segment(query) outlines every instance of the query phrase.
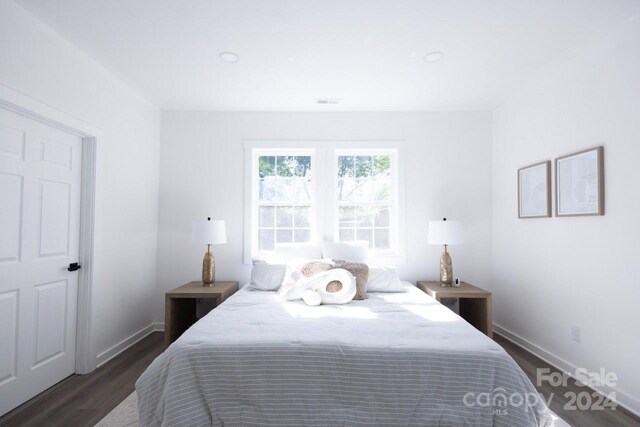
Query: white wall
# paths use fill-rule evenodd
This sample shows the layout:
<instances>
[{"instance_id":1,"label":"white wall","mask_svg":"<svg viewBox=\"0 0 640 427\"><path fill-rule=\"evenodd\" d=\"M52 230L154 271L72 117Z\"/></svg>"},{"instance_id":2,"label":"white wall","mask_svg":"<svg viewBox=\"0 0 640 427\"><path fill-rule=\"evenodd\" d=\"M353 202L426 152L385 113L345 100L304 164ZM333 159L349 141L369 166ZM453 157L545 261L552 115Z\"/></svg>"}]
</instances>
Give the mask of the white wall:
<instances>
[{"instance_id":1,"label":"white wall","mask_svg":"<svg viewBox=\"0 0 640 427\"><path fill-rule=\"evenodd\" d=\"M12 1L0 0L0 83L101 128L103 137L99 144L95 284L94 340L100 354L153 321L163 322L162 294L167 290L199 277L203 248L189 243L190 221L207 215L227 220L228 245L216 247L218 278L247 282L251 269L243 264L243 141L247 139L332 140L401 139L406 141L407 222L407 264L398 268L403 279L437 278L440 248L426 245L426 222L446 215L464 222L466 244L452 248L455 275L494 291L494 318L496 323L569 366L604 368L619 374L619 398L640 413L640 374L635 368L640 347L635 327L640 319L635 305L640 298L640 266L638 262L640 157L640 26L637 19L547 68L496 111L493 120L490 113L256 113L166 112L162 118L162 152L160 148L160 114L157 108ZM605 217L517 220L515 170L523 165L598 144L604 144L607 194ZM570 325L582 327L582 344L570 341ZM158 224L158 162L162 173Z\"/></svg>"},{"instance_id":2,"label":"white wall","mask_svg":"<svg viewBox=\"0 0 640 427\"><path fill-rule=\"evenodd\" d=\"M564 367L583 367L593 371L603 367L619 376L618 399L640 413L640 340L638 335L640 290L640 133L640 22L636 16L602 39L587 43L558 62L547 67L494 113L493 182L493 279L489 287L494 293L494 319L497 324L528 341ZM517 219L517 187L516 172L519 167L597 145L605 145L606 216L599 217L532 219ZM576 343L570 339L571 324L582 328L582 343Z\"/></svg>"},{"instance_id":3,"label":"white wall","mask_svg":"<svg viewBox=\"0 0 640 427\"><path fill-rule=\"evenodd\" d=\"M191 280L199 280L204 247L190 244L190 228L193 220L209 216L227 221L228 244L215 247L217 278L247 282L250 276L250 266L243 265L244 163L244 139L325 140L405 140L406 185L407 264L399 267L400 276L405 280L438 279L440 247L426 245L427 221L447 216L463 221L466 244L451 248L455 275L482 286L488 285L490 269L491 205L491 114L484 112L454 113L226 113L204 112L164 112L162 122L161 179L158 273L159 292L155 304L157 321L163 320L162 293Z\"/></svg>"},{"instance_id":4,"label":"white wall","mask_svg":"<svg viewBox=\"0 0 640 427\"><path fill-rule=\"evenodd\" d=\"M94 343L99 354L152 323L152 297L155 293L160 129L160 113L158 109L79 50L12 1L0 0L0 83L57 109L88 122L100 129L103 138L98 141L96 251L94 293Z\"/></svg>"}]
</instances>

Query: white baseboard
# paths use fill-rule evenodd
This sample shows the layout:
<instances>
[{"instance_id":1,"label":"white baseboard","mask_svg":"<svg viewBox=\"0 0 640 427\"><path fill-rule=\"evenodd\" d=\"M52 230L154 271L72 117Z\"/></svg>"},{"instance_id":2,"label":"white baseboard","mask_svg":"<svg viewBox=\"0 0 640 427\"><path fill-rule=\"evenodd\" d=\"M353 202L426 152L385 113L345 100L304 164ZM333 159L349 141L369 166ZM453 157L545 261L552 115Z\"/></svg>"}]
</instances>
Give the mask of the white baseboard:
<instances>
[{"instance_id":1,"label":"white baseboard","mask_svg":"<svg viewBox=\"0 0 640 427\"><path fill-rule=\"evenodd\" d=\"M99 367L118 355L156 330L155 328L155 324L151 324L106 350L98 354L96 358L97 367Z\"/></svg>"},{"instance_id":2,"label":"white baseboard","mask_svg":"<svg viewBox=\"0 0 640 427\"><path fill-rule=\"evenodd\" d=\"M577 367L571 363L527 340L501 326L494 324L494 332L538 357L556 368L572 377L576 371ZM640 417L640 401L629 394L619 389L611 387L588 387L603 395L608 396L613 392L616 397L615 402L635 415Z\"/></svg>"},{"instance_id":3,"label":"white baseboard","mask_svg":"<svg viewBox=\"0 0 640 427\"><path fill-rule=\"evenodd\" d=\"M164 322L157 322L159 323L154 323L153 326L155 332L164 332L165 326L164 327Z\"/></svg>"}]
</instances>

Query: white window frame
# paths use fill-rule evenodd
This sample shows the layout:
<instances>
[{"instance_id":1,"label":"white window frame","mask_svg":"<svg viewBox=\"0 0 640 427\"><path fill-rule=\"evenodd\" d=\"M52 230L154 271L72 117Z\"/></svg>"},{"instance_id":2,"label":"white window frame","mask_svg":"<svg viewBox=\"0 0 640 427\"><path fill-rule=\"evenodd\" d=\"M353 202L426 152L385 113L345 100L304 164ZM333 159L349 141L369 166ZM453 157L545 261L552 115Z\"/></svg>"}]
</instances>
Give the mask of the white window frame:
<instances>
[{"instance_id":1,"label":"white window frame","mask_svg":"<svg viewBox=\"0 0 640 427\"><path fill-rule=\"evenodd\" d=\"M259 158L262 156L307 156L311 157L311 199L308 201L311 206L310 221L311 235L310 242L316 242L318 226L316 220L317 217L316 210L317 179L314 171L316 163L316 153L314 149L310 148L300 148L290 149L276 148L272 149L266 148L256 148L251 151L251 169L247 175L251 183L251 198L249 202L251 213L250 231L251 236L251 240L250 244L252 257L259 255L259 241L258 237L259 229L256 225L259 221L259 207L272 204L259 201L259 183L260 179L259 174L255 173L259 165ZM298 205L298 201L284 204Z\"/></svg>"},{"instance_id":2,"label":"white window frame","mask_svg":"<svg viewBox=\"0 0 640 427\"><path fill-rule=\"evenodd\" d=\"M391 230L390 243L390 249L386 250L374 250L369 253L375 258L392 258L396 256L398 252L399 224L398 218L400 209L398 201L398 179L400 172L398 168L398 150L394 148L368 148L346 149L338 148L333 150L331 174L333 181L334 193L333 202L332 217L333 231L332 236L337 242L339 233L339 221L338 214L340 205L340 201L335 197L338 193L338 156L390 156L391 175L390 182L391 186L390 215L390 222L389 229ZM352 205L365 205L369 204L372 206L378 204L374 202L353 202Z\"/></svg>"},{"instance_id":3,"label":"white window frame","mask_svg":"<svg viewBox=\"0 0 640 427\"><path fill-rule=\"evenodd\" d=\"M391 265L406 264L405 189L404 141L383 140L327 141L246 140L244 144L245 154L245 198L244 221L244 264L251 264L254 257L258 256L258 227L254 226L258 220L258 183L259 177L257 173L259 155L311 155L312 173L311 244L319 244L321 240L334 241L338 236L337 163L338 155L391 155L392 175L392 193L393 213L390 225L392 229L392 251L370 251L369 262ZM331 207L320 211L321 206Z\"/></svg>"}]
</instances>

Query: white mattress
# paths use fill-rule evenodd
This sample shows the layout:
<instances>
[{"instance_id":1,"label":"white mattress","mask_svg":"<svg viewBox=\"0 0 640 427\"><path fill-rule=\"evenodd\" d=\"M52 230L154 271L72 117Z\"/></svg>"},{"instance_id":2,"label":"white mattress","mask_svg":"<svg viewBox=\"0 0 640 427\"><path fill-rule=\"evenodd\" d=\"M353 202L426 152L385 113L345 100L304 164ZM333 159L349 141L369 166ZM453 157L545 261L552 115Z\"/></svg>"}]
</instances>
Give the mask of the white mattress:
<instances>
[{"instance_id":1,"label":"white mattress","mask_svg":"<svg viewBox=\"0 0 640 427\"><path fill-rule=\"evenodd\" d=\"M506 397L517 394L525 398L536 391L527 377L502 348L451 311L408 283L404 293L369 293L369 299L338 306L308 307L302 301L280 302L275 293L242 289L194 325L153 362L137 382L141 426L247 426L402 425L479 425L534 426L551 424L550 412L540 400L531 405L483 406L474 399L481 393L503 392Z\"/></svg>"}]
</instances>

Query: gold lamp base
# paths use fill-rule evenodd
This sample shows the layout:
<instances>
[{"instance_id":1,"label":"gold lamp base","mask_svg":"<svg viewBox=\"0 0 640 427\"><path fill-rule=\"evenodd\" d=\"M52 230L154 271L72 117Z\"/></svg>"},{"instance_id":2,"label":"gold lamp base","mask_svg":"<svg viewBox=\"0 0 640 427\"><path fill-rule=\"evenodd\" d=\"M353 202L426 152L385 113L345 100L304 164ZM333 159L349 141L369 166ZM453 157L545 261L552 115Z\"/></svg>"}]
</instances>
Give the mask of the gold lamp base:
<instances>
[{"instance_id":1,"label":"gold lamp base","mask_svg":"<svg viewBox=\"0 0 640 427\"><path fill-rule=\"evenodd\" d=\"M447 245L444 245L444 251L441 256L440 263L440 280L441 286L448 287L452 286L453 273L452 272L452 261L450 256L447 250Z\"/></svg>"},{"instance_id":2,"label":"gold lamp base","mask_svg":"<svg viewBox=\"0 0 640 427\"><path fill-rule=\"evenodd\" d=\"M202 278L203 286L210 287L214 285L215 281L215 259L211 251L211 245L207 245L207 251L204 256L203 261Z\"/></svg>"}]
</instances>

